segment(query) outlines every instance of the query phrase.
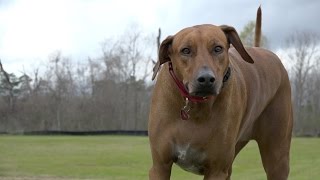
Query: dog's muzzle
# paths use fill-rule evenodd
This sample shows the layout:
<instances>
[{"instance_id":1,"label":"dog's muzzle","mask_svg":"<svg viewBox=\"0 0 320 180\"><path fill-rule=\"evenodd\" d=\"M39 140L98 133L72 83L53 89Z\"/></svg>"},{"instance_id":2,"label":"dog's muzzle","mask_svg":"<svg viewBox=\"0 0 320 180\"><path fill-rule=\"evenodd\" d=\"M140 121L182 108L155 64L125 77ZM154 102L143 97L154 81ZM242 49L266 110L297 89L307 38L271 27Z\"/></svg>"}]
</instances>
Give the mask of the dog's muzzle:
<instances>
[{"instance_id":1,"label":"dog's muzzle","mask_svg":"<svg viewBox=\"0 0 320 180\"><path fill-rule=\"evenodd\" d=\"M215 87L215 79L216 81L214 74L209 68L205 67L199 71L199 72L197 76L192 84L192 88L189 89L191 90L190 94L197 96L202 96L202 97L206 96L215 95L216 94Z\"/></svg>"}]
</instances>

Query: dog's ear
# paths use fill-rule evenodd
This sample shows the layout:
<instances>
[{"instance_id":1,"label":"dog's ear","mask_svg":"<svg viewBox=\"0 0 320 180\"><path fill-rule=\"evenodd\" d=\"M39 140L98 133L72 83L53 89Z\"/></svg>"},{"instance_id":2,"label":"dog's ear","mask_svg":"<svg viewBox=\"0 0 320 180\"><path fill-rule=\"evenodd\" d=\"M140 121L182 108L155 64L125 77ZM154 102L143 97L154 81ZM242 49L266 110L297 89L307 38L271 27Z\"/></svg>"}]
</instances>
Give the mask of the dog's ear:
<instances>
[{"instance_id":1,"label":"dog's ear","mask_svg":"<svg viewBox=\"0 0 320 180\"><path fill-rule=\"evenodd\" d=\"M153 73L152 80L154 80L159 70L161 65L169 61L170 61L169 52L169 50L171 46L173 40L173 36L168 36L161 44L159 48L158 56L158 60L155 65L153 69Z\"/></svg>"},{"instance_id":2,"label":"dog's ear","mask_svg":"<svg viewBox=\"0 0 320 180\"><path fill-rule=\"evenodd\" d=\"M254 63L253 59L251 57L245 49L236 30L235 31L234 27L229 26L225 25L220 26L220 27L224 32L230 44L231 43L239 53L244 60L249 63Z\"/></svg>"}]
</instances>

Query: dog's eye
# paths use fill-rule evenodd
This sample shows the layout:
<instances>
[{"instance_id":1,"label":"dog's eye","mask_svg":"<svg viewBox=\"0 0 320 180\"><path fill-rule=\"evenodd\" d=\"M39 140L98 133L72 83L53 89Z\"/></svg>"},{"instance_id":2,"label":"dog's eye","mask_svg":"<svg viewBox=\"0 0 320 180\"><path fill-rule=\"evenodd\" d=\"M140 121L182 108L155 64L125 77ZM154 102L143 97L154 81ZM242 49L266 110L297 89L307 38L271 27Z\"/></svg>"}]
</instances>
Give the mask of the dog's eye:
<instances>
[{"instance_id":1,"label":"dog's eye","mask_svg":"<svg viewBox=\"0 0 320 180\"><path fill-rule=\"evenodd\" d=\"M214 49L214 53L217 54L221 53L223 50L224 49L220 46L215 46Z\"/></svg>"},{"instance_id":2,"label":"dog's eye","mask_svg":"<svg viewBox=\"0 0 320 180\"><path fill-rule=\"evenodd\" d=\"M190 55L191 54L191 50L188 48L183 48L181 51L182 54L186 55Z\"/></svg>"}]
</instances>

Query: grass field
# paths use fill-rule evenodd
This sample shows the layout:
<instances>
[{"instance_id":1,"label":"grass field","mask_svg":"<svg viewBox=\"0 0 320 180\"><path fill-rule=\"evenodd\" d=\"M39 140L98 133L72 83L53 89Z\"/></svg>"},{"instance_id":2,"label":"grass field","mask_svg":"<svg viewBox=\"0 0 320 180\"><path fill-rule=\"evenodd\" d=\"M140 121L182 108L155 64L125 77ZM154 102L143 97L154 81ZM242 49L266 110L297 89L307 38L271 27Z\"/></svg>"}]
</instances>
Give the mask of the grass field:
<instances>
[{"instance_id":1,"label":"grass field","mask_svg":"<svg viewBox=\"0 0 320 180\"><path fill-rule=\"evenodd\" d=\"M0 137L0 179L10 180L35 179L39 180L42 179L46 180L51 179L59 180L72 179L104 179L121 180L148 179L148 173L151 163L151 156L149 150L148 137L126 136L2 136ZM312 138L294 138L292 144L290 180L308 180L320 178L320 139ZM262 166L256 143L251 141L246 147L238 156L234 165L232 179L239 180L262 180L266 179ZM191 179L200 180L202 177L185 172L178 167L174 166L171 179L176 180L180 179L182 180Z\"/></svg>"}]
</instances>

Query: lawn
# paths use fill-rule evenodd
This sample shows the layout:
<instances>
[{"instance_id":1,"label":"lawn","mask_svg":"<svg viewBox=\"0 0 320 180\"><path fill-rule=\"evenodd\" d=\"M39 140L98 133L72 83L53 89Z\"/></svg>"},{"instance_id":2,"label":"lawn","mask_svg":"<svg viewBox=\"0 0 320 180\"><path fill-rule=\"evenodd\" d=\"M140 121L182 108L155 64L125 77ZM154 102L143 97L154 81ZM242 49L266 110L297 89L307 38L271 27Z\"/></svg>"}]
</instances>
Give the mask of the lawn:
<instances>
[{"instance_id":1,"label":"lawn","mask_svg":"<svg viewBox=\"0 0 320 180\"><path fill-rule=\"evenodd\" d=\"M131 136L10 136L2 135L0 138L0 179L10 180L35 179L39 180L42 179L46 180L51 179L59 180L74 179L104 179L121 180L148 179L148 173L151 163L151 159L147 137ZM290 180L307 180L320 178L320 139L312 138L295 138L292 143L291 166ZM232 178L236 180L262 180L266 179L261 163L256 143L251 141L239 155L234 164L233 173ZM191 179L200 180L202 177L185 172L178 167L174 166L171 179L176 180L181 179Z\"/></svg>"}]
</instances>

